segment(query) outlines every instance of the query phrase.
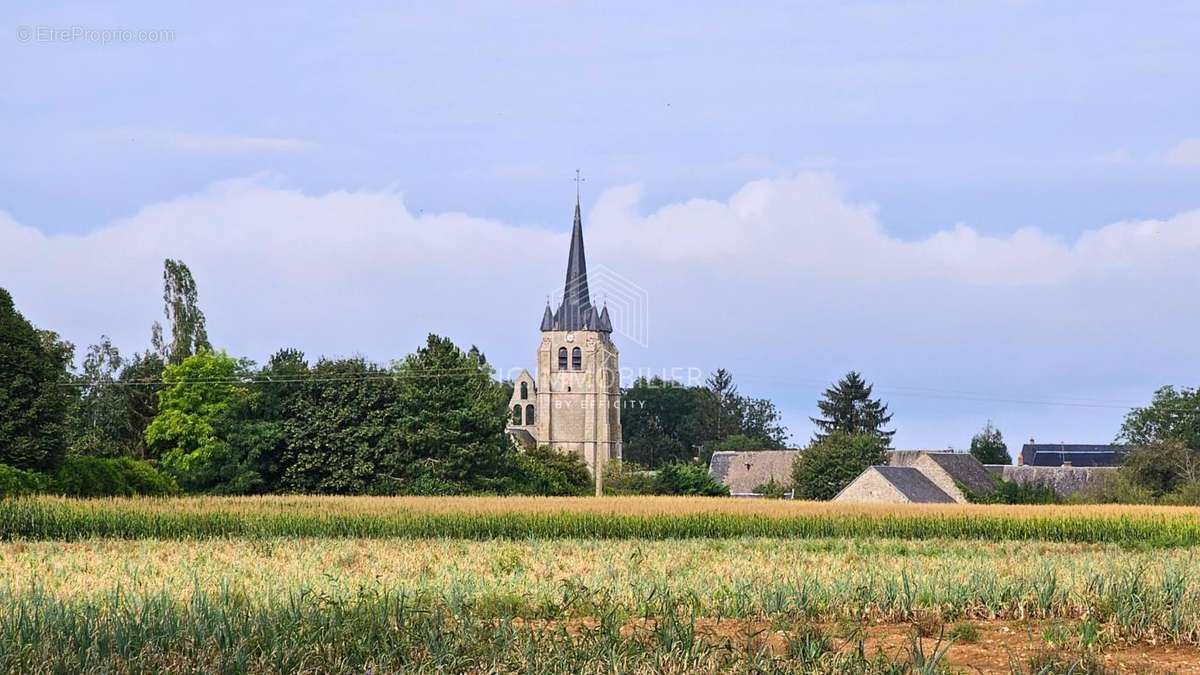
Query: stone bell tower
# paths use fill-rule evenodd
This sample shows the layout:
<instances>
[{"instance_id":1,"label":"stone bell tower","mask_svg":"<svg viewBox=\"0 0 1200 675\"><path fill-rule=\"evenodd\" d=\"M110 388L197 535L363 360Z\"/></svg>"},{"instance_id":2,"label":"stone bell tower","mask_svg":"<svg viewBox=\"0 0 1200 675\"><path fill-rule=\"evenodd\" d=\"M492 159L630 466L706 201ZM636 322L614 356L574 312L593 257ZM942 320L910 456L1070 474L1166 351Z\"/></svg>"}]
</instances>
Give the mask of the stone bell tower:
<instances>
[{"instance_id":1,"label":"stone bell tower","mask_svg":"<svg viewBox=\"0 0 1200 675\"><path fill-rule=\"evenodd\" d=\"M580 206L577 198L563 297L556 312L547 303L541 323L541 342L538 349L536 382L526 371L517 379L510 407L513 415L508 431L527 445L548 446L560 452L578 454L596 477L597 495L601 489L602 470L608 461L622 459L621 412L618 351L611 339L612 327L607 308L597 310L590 299L585 258Z\"/></svg>"}]
</instances>

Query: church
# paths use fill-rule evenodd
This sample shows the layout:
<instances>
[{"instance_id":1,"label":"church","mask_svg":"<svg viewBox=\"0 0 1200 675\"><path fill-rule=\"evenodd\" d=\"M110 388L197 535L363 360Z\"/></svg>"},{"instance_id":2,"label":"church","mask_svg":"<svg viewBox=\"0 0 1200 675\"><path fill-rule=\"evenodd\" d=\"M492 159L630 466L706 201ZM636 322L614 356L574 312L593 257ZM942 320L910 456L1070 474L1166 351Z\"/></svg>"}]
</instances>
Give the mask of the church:
<instances>
[{"instance_id":1,"label":"church","mask_svg":"<svg viewBox=\"0 0 1200 675\"><path fill-rule=\"evenodd\" d=\"M536 378L524 369L516 380L509 408L511 416L507 431L518 445L525 448L547 446L559 452L576 454L582 458L598 481L607 462L622 458L621 413L618 351L611 338L612 325L607 306L599 310L592 304L588 284L580 204L577 196L563 295L557 310L552 311L548 301L540 324L541 337L536 359Z\"/></svg>"}]
</instances>

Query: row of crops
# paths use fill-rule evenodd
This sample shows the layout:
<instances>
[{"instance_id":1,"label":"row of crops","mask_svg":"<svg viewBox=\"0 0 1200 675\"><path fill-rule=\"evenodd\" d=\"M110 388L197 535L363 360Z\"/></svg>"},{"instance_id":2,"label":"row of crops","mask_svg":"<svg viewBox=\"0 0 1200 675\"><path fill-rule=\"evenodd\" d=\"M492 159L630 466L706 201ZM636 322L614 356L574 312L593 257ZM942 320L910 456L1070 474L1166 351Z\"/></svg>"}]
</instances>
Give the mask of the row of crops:
<instances>
[{"instance_id":1,"label":"row of crops","mask_svg":"<svg viewBox=\"0 0 1200 675\"><path fill-rule=\"evenodd\" d=\"M311 502L290 510L283 501L266 502L190 499L76 500L43 497L0 501L0 534L5 538L69 540L97 537L132 539L254 538L277 537L517 539L539 538L666 539L753 537L807 538L866 537L905 539L968 539L990 541L1035 541L1114 544L1123 546L1159 548L1200 545L1200 519L1192 509L1123 510L1106 507L1059 509L1049 507L1009 510L975 507L935 510L878 510L815 508L809 510L781 507L778 513L715 509L704 511L635 509L630 513L618 511L487 508L483 501L479 510L422 508L358 508L322 510L311 508ZM671 502L650 502L669 507Z\"/></svg>"}]
</instances>

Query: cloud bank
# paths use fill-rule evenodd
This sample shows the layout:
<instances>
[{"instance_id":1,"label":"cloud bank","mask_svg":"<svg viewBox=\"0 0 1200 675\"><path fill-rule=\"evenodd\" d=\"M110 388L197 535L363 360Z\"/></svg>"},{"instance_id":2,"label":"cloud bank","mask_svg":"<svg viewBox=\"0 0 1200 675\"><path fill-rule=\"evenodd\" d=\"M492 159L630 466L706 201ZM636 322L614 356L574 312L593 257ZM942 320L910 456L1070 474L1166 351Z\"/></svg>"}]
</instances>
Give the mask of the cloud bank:
<instances>
[{"instance_id":1,"label":"cloud bank","mask_svg":"<svg viewBox=\"0 0 1200 675\"><path fill-rule=\"evenodd\" d=\"M1200 275L1200 210L1164 219L1111 223L1068 241L1028 227L994 238L959 223L915 241L890 236L871 206L849 200L830 175L807 173L748 183L726 200L693 199L645 211L636 185L605 190L584 217L589 260L646 289L651 327L648 346L623 345L623 364L643 369L732 366L751 390L783 399L792 426L799 429L819 384L853 367L881 382L961 390L1109 396L1195 376L1195 286ZM166 256L184 260L195 272L214 343L260 361L281 346L300 346L314 356L362 353L378 360L401 357L433 330L482 347L499 367L530 367L543 304L561 288L571 204L564 203L564 222L553 229L459 213L413 214L398 190L340 191L313 195L289 188L269 175L217 183L199 193L160 203L81 235L49 236L0 212L1 281L29 318L84 346L106 332L126 351L145 347L150 323L160 316L161 263Z\"/></svg>"}]
</instances>

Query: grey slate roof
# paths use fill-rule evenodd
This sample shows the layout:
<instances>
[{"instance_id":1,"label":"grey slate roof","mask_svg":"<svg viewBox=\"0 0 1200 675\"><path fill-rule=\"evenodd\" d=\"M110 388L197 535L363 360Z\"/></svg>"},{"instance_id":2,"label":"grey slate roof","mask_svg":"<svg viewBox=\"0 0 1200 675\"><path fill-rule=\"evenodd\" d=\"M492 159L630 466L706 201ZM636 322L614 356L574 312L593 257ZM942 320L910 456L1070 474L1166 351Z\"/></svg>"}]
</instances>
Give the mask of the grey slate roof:
<instances>
[{"instance_id":1,"label":"grey slate roof","mask_svg":"<svg viewBox=\"0 0 1200 675\"><path fill-rule=\"evenodd\" d=\"M977 495L987 495L992 493L996 488L995 484L986 468L972 455L964 453L937 452L939 453L927 453L927 457L941 468L957 483L961 484Z\"/></svg>"},{"instance_id":2,"label":"grey slate roof","mask_svg":"<svg viewBox=\"0 0 1200 675\"><path fill-rule=\"evenodd\" d=\"M1087 467L1120 466L1125 446L1100 444L1039 444L1029 443L1022 446L1021 452L1022 464L1030 466L1045 466L1050 467L1061 466L1068 461L1072 466Z\"/></svg>"},{"instance_id":3,"label":"grey slate roof","mask_svg":"<svg viewBox=\"0 0 1200 675\"><path fill-rule=\"evenodd\" d=\"M729 487L731 494L738 495L754 494L755 488L768 482L773 478L778 483L790 485L792 464L799 451L795 450L764 450L760 451L715 451L710 459L709 475L716 481Z\"/></svg>"},{"instance_id":4,"label":"grey slate roof","mask_svg":"<svg viewBox=\"0 0 1200 675\"><path fill-rule=\"evenodd\" d=\"M916 468L904 466L871 466L868 471L875 470L897 490L913 503L954 503L954 499L948 495Z\"/></svg>"},{"instance_id":5,"label":"grey slate roof","mask_svg":"<svg viewBox=\"0 0 1200 675\"><path fill-rule=\"evenodd\" d=\"M602 332L612 332L612 325L605 306L603 311L598 310L592 305L589 291L582 228L580 204L577 199L562 302L557 310L551 314L549 307L546 308L541 325L541 331L555 330L560 331L591 330Z\"/></svg>"}]
</instances>

